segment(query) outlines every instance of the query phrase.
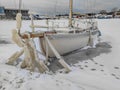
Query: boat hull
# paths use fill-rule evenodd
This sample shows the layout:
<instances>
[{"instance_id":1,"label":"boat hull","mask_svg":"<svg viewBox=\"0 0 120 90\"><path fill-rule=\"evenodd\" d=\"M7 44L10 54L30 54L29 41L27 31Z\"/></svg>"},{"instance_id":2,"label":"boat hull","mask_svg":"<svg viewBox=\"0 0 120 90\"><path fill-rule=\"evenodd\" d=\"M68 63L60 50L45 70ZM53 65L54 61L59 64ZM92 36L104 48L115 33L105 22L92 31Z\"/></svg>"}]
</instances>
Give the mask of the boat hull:
<instances>
[{"instance_id":1,"label":"boat hull","mask_svg":"<svg viewBox=\"0 0 120 90\"><path fill-rule=\"evenodd\" d=\"M48 38L54 47L58 52L61 56L62 55L73 51L84 47L88 45L89 39L89 32L84 32L82 33L74 33L76 34L72 33L66 34L61 34L47 35ZM97 38L98 34L98 31L93 31L92 33L91 31L91 36L93 40ZM48 45L48 56L53 57L55 56L53 52L52 51ZM46 51L45 42L45 40L42 40L42 41L44 52Z\"/></svg>"}]
</instances>

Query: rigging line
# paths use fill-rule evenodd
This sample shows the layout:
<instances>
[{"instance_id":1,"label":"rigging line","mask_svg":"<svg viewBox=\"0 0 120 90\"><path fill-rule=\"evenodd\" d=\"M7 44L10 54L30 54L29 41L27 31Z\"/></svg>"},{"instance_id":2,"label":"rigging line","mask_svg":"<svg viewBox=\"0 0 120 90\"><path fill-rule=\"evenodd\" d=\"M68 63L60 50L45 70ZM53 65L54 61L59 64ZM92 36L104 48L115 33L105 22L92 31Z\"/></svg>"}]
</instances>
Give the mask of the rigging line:
<instances>
[{"instance_id":1,"label":"rigging line","mask_svg":"<svg viewBox=\"0 0 120 90\"><path fill-rule=\"evenodd\" d=\"M95 11L95 0L92 0L92 7L91 5L92 9L92 13L96 12Z\"/></svg>"},{"instance_id":2,"label":"rigging line","mask_svg":"<svg viewBox=\"0 0 120 90\"><path fill-rule=\"evenodd\" d=\"M91 0L90 3L91 14L92 12L93 14L93 0Z\"/></svg>"},{"instance_id":3,"label":"rigging line","mask_svg":"<svg viewBox=\"0 0 120 90\"><path fill-rule=\"evenodd\" d=\"M14 5L16 9L17 7L17 5L16 0L14 0Z\"/></svg>"},{"instance_id":4,"label":"rigging line","mask_svg":"<svg viewBox=\"0 0 120 90\"><path fill-rule=\"evenodd\" d=\"M88 12L88 0L86 0L86 12Z\"/></svg>"},{"instance_id":5,"label":"rigging line","mask_svg":"<svg viewBox=\"0 0 120 90\"><path fill-rule=\"evenodd\" d=\"M94 0L93 10L94 8L93 13L94 13L94 17L95 19L96 7L96 0Z\"/></svg>"},{"instance_id":6,"label":"rigging line","mask_svg":"<svg viewBox=\"0 0 120 90\"><path fill-rule=\"evenodd\" d=\"M86 0L86 13L90 12L89 11L89 5L88 7L89 0ZM85 18L86 23L88 20L87 19L87 15ZM87 24L86 26L88 26Z\"/></svg>"},{"instance_id":7,"label":"rigging line","mask_svg":"<svg viewBox=\"0 0 120 90\"><path fill-rule=\"evenodd\" d=\"M89 10L89 4L88 6L89 0L86 0L86 10L88 14Z\"/></svg>"},{"instance_id":8,"label":"rigging line","mask_svg":"<svg viewBox=\"0 0 120 90\"><path fill-rule=\"evenodd\" d=\"M94 11L93 12L95 13L96 1L97 0L94 0L94 7L93 5Z\"/></svg>"},{"instance_id":9,"label":"rigging line","mask_svg":"<svg viewBox=\"0 0 120 90\"><path fill-rule=\"evenodd\" d=\"M92 11L92 1L90 0L88 0L89 4L89 13L93 12Z\"/></svg>"},{"instance_id":10,"label":"rigging line","mask_svg":"<svg viewBox=\"0 0 120 90\"><path fill-rule=\"evenodd\" d=\"M55 8L54 6L55 10L54 14L56 15L57 13L57 7L58 1L56 0L55 3Z\"/></svg>"},{"instance_id":11,"label":"rigging line","mask_svg":"<svg viewBox=\"0 0 120 90\"><path fill-rule=\"evenodd\" d=\"M92 18L94 18L95 10L95 6L96 8L95 3L96 5L96 0L92 0L91 4L92 3L91 7L92 9Z\"/></svg>"},{"instance_id":12,"label":"rigging line","mask_svg":"<svg viewBox=\"0 0 120 90\"><path fill-rule=\"evenodd\" d=\"M84 13L87 13L87 0L84 0L84 8L83 6L84 10ZM88 17L86 15L85 18L82 19L85 19ZM80 4L81 6L81 3Z\"/></svg>"},{"instance_id":13,"label":"rigging line","mask_svg":"<svg viewBox=\"0 0 120 90\"><path fill-rule=\"evenodd\" d=\"M65 4L63 5L65 6L61 7L62 12L60 13L69 14L69 3L68 5L69 1L70 0L67 0L63 2Z\"/></svg>"},{"instance_id":14,"label":"rigging line","mask_svg":"<svg viewBox=\"0 0 120 90\"><path fill-rule=\"evenodd\" d=\"M23 2L22 4L22 8L25 9L25 6Z\"/></svg>"},{"instance_id":15,"label":"rigging line","mask_svg":"<svg viewBox=\"0 0 120 90\"><path fill-rule=\"evenodd\" d=\"M87 14L89 11L89 5L88 7L89 0L87 0L86 3L86 8ZM86 23L86 27L88 27L88 23ZM86 22L88 22L87 17L86 18Z\"/></svg>"},{"instance_id":16,"label":"rigging line","mask_svg":"<svg viewBox=\"0 0 120 90\"><path fill-rule=\"evenodd\" d=\"M65 1L61 3L64 3L64 7L61 7L62 11L61 13L68 14L68 9L69 11L68 7L69 8L67 0L66 2ZM66 3L67 1L67 5Z\"/></svg>"}]
</instances>

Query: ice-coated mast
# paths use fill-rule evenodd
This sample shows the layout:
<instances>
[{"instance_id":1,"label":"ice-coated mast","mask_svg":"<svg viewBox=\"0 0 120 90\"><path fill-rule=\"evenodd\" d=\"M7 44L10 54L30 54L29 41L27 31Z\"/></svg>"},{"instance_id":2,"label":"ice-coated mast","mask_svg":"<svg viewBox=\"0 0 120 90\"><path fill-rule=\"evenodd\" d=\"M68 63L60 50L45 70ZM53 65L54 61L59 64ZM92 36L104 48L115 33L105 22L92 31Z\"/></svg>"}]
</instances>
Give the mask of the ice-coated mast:
<instances>
[{"instance_id":1,"label":"ice-coated mast","mask_svg":"<svg viewBox=\"0 0 120 90\"><path fill-rule=\"evenodd\" d=\"M73 7L73 0L69 0L69 10L70 8L69 15L69 27L73 27L72 23L72 19Z\"/></svg>"}]
</instances>

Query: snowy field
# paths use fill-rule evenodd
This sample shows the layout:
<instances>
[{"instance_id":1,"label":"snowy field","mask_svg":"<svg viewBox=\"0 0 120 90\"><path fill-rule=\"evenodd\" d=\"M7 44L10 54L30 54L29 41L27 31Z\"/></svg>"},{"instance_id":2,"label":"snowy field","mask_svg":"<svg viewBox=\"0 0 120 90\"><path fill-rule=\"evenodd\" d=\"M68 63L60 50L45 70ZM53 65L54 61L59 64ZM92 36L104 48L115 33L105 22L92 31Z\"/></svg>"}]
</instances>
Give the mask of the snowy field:
<instances>
[{"instance_id":1,"label":"snowy field","mask_svg":"<svg viewBox=\"0 0 120 90\"><path fill-rule=\"evenodd\" d=\"M120 33L120 19L100 19L102 20L97 20L98 22L98 26L102 33L101 42L94 48L89 49L85 50L78 50L64 57L67 63L71 65L72 70L71 72L66 74L58 72L54 73L50 72L46 74L41 74L36 72L32 73L26 70L21 70L18 66L14 66L6 65L5 63L10 56L16 51L20 48L14 44L11 39L11 30L15 28L17 22L13 21L0 21L0 90L120 90L120 39L119 41ZM30 22L28 21L23 21L23 30L28 30ZM57 65L53 67L52 64L50 67L52 71L56 66L56 71L60 70ZM54 62L53 65L55 65Z\"/></svg>"}]
</instances>

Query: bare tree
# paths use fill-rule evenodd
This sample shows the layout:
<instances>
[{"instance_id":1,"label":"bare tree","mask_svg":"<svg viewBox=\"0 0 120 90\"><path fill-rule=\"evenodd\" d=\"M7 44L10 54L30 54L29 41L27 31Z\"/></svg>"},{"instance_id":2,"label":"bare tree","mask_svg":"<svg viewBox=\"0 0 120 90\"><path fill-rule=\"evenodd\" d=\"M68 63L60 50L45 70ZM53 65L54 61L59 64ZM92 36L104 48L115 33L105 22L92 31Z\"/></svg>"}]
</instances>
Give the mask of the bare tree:
<instances>
[{"instance_id":1,"label":"bare tree","mask_svg":"<svg viewBox=\"0 0 120 90\"><path fill-rule=\"evenodd\" d=\"M112 8L111 12L117 12L119 10L117 9L119 8L115 7L113 8Z\"/></svg>"},{"instance_id":2,"label":"bare tree","mask_svg":"<svg viewBox=\"0 0 120 90\"><path fill-rule=\"evenodd\" d=\"M115 18L118 10L118 7L113 7L115 8L111 9L112 14L113 12L112 17Z\"/></svg>"},{"instance_id":3,"label":"bare tree","mask_svg":"<svg viewBox=\"0 0 120 90\"><path fill-rule=\"evenodd\" d=\"M106 10L102 10L101 9L100 14L107 14L107 11Z\"/></svg>"}]
</instances>

